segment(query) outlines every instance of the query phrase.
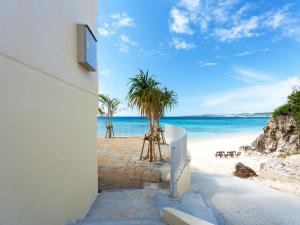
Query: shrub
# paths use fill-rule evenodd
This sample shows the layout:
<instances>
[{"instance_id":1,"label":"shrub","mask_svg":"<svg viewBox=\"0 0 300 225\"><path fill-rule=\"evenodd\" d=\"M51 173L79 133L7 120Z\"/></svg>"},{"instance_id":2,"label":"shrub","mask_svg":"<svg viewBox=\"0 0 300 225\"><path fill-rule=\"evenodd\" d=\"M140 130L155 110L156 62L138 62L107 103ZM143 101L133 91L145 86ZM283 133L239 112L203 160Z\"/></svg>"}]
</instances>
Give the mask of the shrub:
<instances>
[{"instance_id":1,"label":"shrub","mask_svg":"<svg viewBox=\"0 0 300 225\"><path fill-rule=\"evenodd\" d=\"M282 115L287 116L287 115L291 115L292 111L292 108L290 104L287 103L275 109L272 115L275 117Z\"/></svg>"},{"instance_id":2,"label":"shrub","mask_svg":"<svg viewBox=\"0 0 300 225\"><path fill-rule=\"evenodd\" d=\"M288 115L293 116L296 121L296 123L299 130L300 128L300 89L296 89L288 96L288 100L287 103L275 109L272 115L275 117L282 115L286 116Z\"/></svg>"}]
</instances>

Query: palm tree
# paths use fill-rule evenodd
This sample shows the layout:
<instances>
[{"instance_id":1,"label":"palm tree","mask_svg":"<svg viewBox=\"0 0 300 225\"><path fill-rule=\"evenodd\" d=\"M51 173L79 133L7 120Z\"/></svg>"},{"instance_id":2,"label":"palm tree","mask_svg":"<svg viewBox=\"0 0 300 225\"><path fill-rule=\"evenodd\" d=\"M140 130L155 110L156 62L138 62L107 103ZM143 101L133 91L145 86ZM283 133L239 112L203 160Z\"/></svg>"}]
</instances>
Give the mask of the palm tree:
<instances>
[{"instance_id":1,"label":"palm tree","mask_svg":"<svg viewBox=\"0 0 300 225\"><path fill-rule=\"evenodd\" d=\"M102 108L98 107L98 116L102 118L103 120L103 124L104 122L105 127L107 127L107 123L108 123L106 118L106 114L103 109L103 106L100 107Z\"/></svg>"},{"instance_id":2,"label":"palm tree","mask_svg":"<svg viewBox=\"0 0 300 225\"><path fill-rule=\"evenodd\" d=\"M119 104L120 106L120 102L118 99L114 98L111 99L108 95L99 94L98 97L98 101L101 103L102 107L106 109L106 112L102 111L102 115L104 114L106 115L105 121L106 130L106 134L105 137L111 138L114 136L113 123L113 116L118 110ZM98 111L100 112L99 109ZM107 118L108 116L108 119L106 119Z\"/></svg>"},{"instance_id":3,"label":"palm tree","mask_svg":"<svg viewBox=\"0 0 300 225\"><path fill-rule=\"evenodd\" d=\"M155 112L157 109L157 102L159 101L159 97L157 93L159 83L151 76L149 76L148 70L145 72L139 69L139 74L134 77L130 79L129 85L130 85L129 91L127 97L130 107L136 107L139 111L142 116L146 116L149 122L149 151L150 155L149 161L151 162L153 161L154 141L154 128Z\"/></svg>"},{"instance_id":4,"label":"palm tree","mask_svg":"<svg viewBox=\"0 0 300 225\"><path fill-rule=\"evenodd\" d=\"M160 120L164 115L166 111L169 111L173 109L177 103L177 95L174 90L169 90L168 88L164 87L163 89L159 89L157 95L158 93L160 100L157 109L156 116L155 114L156 125L157 131L160 132Z\"/></svg>"}]
</instances>

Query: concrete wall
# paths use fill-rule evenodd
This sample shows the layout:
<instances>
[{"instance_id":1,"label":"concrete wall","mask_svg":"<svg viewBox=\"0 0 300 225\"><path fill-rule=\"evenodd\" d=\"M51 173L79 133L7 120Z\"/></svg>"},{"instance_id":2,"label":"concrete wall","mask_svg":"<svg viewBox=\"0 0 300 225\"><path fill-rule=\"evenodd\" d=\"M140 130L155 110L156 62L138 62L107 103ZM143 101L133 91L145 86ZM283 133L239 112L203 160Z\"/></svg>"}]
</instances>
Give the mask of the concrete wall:
<instances>
[{"instance_id":1,"label":"concrete wall","mask_svg":"<svg viewBox=\"0 0 300 225\"><path fill-rule=\"evenodd\" d=\"M186 163L177 175L177 179L175 182L175 188L174 192L178 194L177 198L178 197L181 197L183 193L190 191L191 189L191 177L190 164L190 160L189 158L186 162Z\"/></svg>"},{"instance_id":2,"label":"concrete wall","mask_svg":"<svg viewBox=\"0 0 300 225\"><path fill-rule=\"evenodd\" d=\"M165 222L169 225L213 225L213 224L209 222L196 217L181 211L174 208L173 208L168 207L163 209L163 218Z\"/></svg>"},{"instance_id":3,"label":"concrete wall","mask_svg":"<svg viewBox=\"0 0 300 225\"><path fill-rule=\"evenodd\" d=\"M191 186L190 162L191 160L190 155L187 149L187 135L185 129L173 126L167 124L164 129L167 143L171 145L171 149L170 182L170 188L171 196L176 198L180 198L182 194L190 190Z\"/></svg>"},{"instance_id":4,"label":"concrete wall","mask_svg":"<svg viewBox=\"0 0 300 225\"><path fill-rule=\"evenodd\" d=\"M76 23L86 23L96 34L97 0L29 0L23 1L15 0L1 1L0 14L0 130L0 225L61 225L68 221L78 219L84 215L95 198L97 193L96 123L97 91L97 73L89 73L77 63Z\"/></svg>"}]
</instances>

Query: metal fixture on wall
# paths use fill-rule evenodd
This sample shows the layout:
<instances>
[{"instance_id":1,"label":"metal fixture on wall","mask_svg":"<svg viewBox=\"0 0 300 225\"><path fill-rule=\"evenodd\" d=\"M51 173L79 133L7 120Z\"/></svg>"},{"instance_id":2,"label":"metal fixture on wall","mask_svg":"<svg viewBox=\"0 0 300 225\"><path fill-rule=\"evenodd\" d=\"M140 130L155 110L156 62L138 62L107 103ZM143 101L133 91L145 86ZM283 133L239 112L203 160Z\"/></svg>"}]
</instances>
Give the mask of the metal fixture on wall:
<instances>
[{"instance_id":1,"label":"metal fixture on wall","mask_svg":"<svg viewBox=\"0 0 300 225\"><path fill-rule=\"evenodd\" d=\"M97 40L93 33L87 24L77 24L77 53L78 63L79 63L85 67L88 71L96 71L97 69Z\"/></svg>"}]
</instances>

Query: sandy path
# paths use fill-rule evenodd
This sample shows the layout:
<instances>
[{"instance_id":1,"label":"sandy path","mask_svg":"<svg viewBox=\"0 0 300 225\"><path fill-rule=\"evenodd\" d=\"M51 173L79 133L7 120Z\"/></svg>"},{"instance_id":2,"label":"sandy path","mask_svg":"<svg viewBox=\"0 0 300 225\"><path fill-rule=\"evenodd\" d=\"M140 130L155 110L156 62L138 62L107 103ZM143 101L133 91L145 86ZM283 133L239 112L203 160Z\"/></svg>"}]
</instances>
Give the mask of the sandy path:
<instances>
[{"instance_id":1,"label":"sandy path","mask_svg":"<svg viewBox=\"0 0 300 225\"><path fill-rule=\"evenodd\" d=\"M228 225L300 225L300 216L299 212L300 206L300 198L294 195L285 193L262 185L254 181L241 179L230 175L218 174L211 174L198 172L194 172L192 178L192 188L194 192L202 193L215 207L223 216Z\"/></svg>"},{"instance_id":2,"label":"sandy path","mask_svg":"<svg viewBox=\"0 0 300 225\"><path fill-rule=\"evenodd\" d=\"M192 159L192 166L194 170L192 177L192 188L194 192L203 194L204 197L208 199L223 216L226 221L229 225L300 225L300 216L299 212L300 206L300 198L296 196L264 186L257 181L237 178L231 175L235 164L239 161L258 171L262 162L266 161L266 158L251 157L243 156L237 159L218 159L214 157L214 153L221 150L225 151L236 150L242 145L251 143L258 134L229 136L195 141L188 144Z\"/></svg>"}]
</instances>

